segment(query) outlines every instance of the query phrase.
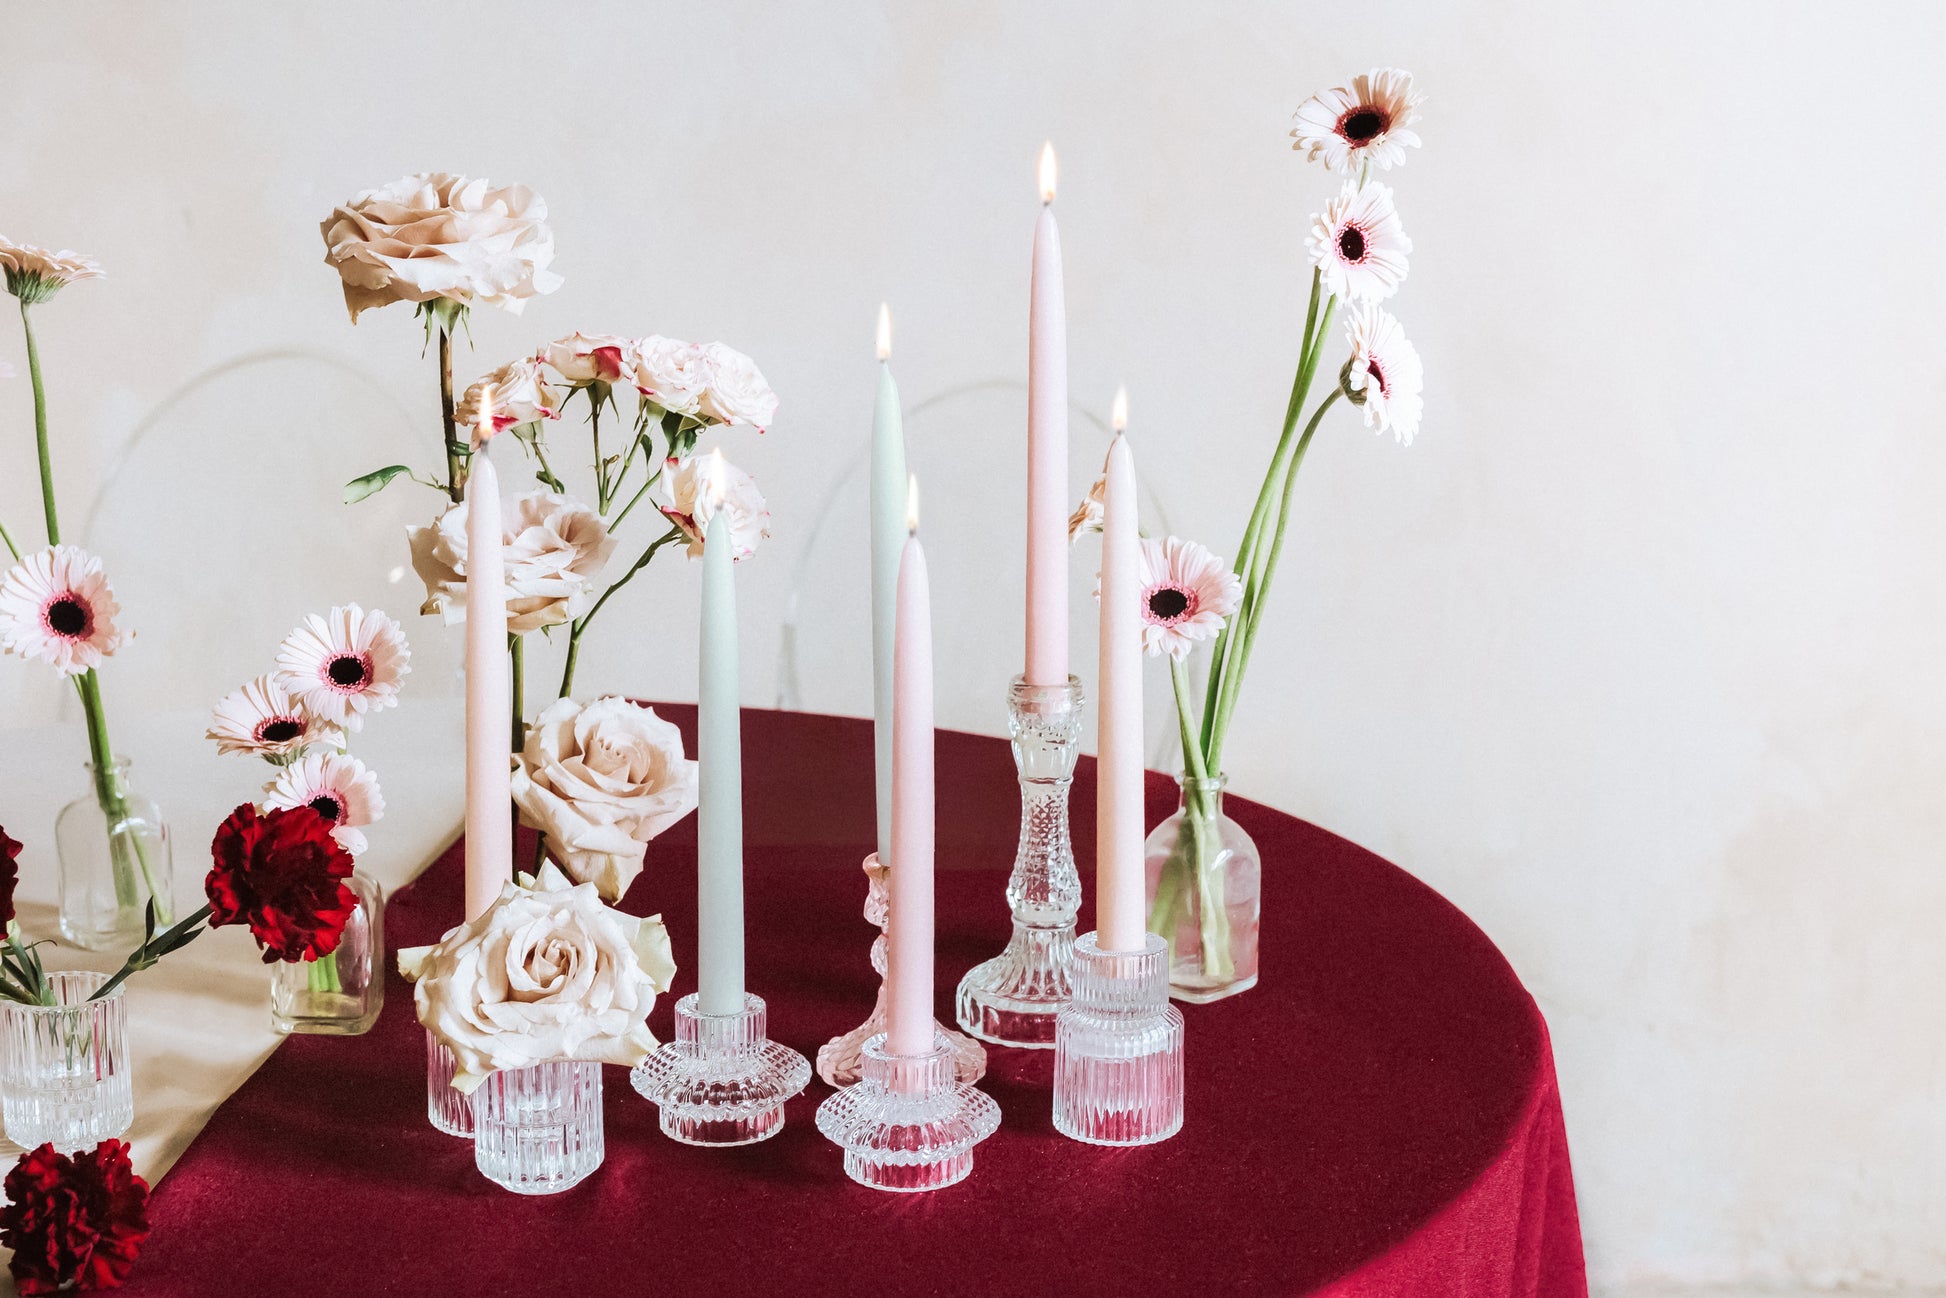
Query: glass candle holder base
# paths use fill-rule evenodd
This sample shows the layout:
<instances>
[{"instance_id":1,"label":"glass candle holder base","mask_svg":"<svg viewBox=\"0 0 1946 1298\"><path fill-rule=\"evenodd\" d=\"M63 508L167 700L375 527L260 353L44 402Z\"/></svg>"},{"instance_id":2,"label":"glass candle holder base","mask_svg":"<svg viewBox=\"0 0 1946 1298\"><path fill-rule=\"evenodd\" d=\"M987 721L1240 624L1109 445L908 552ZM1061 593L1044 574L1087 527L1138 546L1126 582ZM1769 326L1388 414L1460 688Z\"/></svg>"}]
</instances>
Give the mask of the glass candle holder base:
<instances>
[{"instance_id":1,"label":"glass candle holder base","mask_svg":"<svg viewBox=\"0 0 1946 1298\"><path fill-rule=\"evenodd\" d=\"M0 1003L0 1114L7 1139L28 1150L49 1141L63 1153L123 1134L132 1124L134 1113L124 985L98 1001L90 999L108 981L108 975L89 971L62 971L48 974L54 1005Z\"/></svg>"},{"instance_id":2,"label":"glass candle holder base","mask_svg":"<svg viewBox=\"0 0 1946 1298\"><path fill-rule=\"evenodd\" d=\"M817 1075L832 1087L842 1088L855 1085L863 1075L863 1052L866 1042L887 1030L886 990L883 981L888 968L886 939L883 933L873 941L869 961L881 980L874 1009L862 1024L826 1042L816 1053ZM944 1037L953 1053L957 1080L969 1085L984 1077L987 1061L984 1048L974 1039L936 1024L936 1031ZM887 922L886 870L879 865L876 852L865 857L862 865L869 881L864 913L867 920L883 930Z\"/></svg>"},{"instance_id":3,"label":"glass candle holder base","mask_svg":"<svg viewBox=\"0 0 1946 1298\"><path fill-rule=\"evenodd\" d=\"M451 1084L456 1064L451 1051L427 1030L427 1111L430 1124L436 1129L447 1134L471 1139L474 1134L473 1098L453 1088Z\"/></svg>"},{"instance_id":4,"label":"glass candle holder base","mask_svg":"<svg viewBox=\"0 0 1946 1298\"><path fill-rule=\"evenodd\" d=\"M600 1168L605 1155L601 1064L587 1061L554 1061L490 1074L473 1093L476 1166L490 1181L516 1194L535 1196L565 1192Z\"/></svg>"},{"instance_id":5,"label":"glass candle holder base","mask_svg":"<svg viewBox=\"0 0 1946 1298\"><path fill-rule=\"evenodd\" d=\"M1145 947L1139 952L1103 952L1094 932L1077 939L1073 972L1074 996L1058 1013L1053 1098L1053 1125L1065 1136L1091 1144L1120 1146L1150 1144L1173 1136L1182 1126L1184 1107L1184 1020L1169 1000L1170 965L1167 944L1157 934L1144 934Z\"/></svg>"},{"instance_id":6,"label":"glass candle holder base","mask_svg":"<svg viewBox=\"0 0 1946 1298\"><path fill-rule=\"evenodd\" d=\"M698 994L682 996L675 1008L676 1036L631 1071L633 1089L660 1107L660 1130L678 1142L704 1146L735 1146L755 1143L775 1135L785 1124L785 1102L803 1091L812 1071L805 1056L767 1038L767 1008L761 997L746 993L742 1013L714 1015L700 1013Z\"/></svg>"},{"instance_id":7,"label":"glass candle holder base","mask_svg":"<svg viewBox=\"0 0 1946 1298\"><path fill-rule=\"evenodd\" d=\"M988 1042L1027 1048L1048 1048L1054 1044L1056 1013L1071 995L1070 970L1081 887L1070 838L1069 798L1079 747L1083 699L1079 679L1071 676L1063 686L1035 686L1016 675L1008 695L1012 748L1021 789L1021 820L1015 861L1006 890L1013 919L1013 934L1003 953L973 968L960 982L955 999L957 1022L970 1034Z\"/></svg>"},{"instance_id":8,"label":"glass candle holder base","mask_svg":"<svg viewBox=\"0 0 1946 1298\"><path fill-rule=\"evenodd\" d=\"M851 1179L870 1188L905 1194L941 1189L963 1180L972 1171L975 1146L998 1129L1000 1108L990 1096L956 1079L952 1050L943 1033L935 1033L933 1049L924 1055L900 1056L888 1053L882 1033L865 1042L863 1075L856 1085L829 1096L819 1107L816 1120L819 1131L844 1150L844 1170Z\"/></svg>"}]
</instances>

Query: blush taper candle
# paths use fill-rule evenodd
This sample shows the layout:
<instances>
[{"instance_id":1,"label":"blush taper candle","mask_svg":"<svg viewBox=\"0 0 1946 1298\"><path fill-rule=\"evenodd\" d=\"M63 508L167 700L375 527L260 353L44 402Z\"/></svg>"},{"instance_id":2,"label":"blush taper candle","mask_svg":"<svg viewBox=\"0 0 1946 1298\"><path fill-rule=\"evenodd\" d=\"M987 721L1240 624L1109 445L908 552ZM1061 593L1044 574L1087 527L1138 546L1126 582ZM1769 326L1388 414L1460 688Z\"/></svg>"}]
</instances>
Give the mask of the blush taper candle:
<instances>
[{"instance_id":1,"label":"blush taper candle","mask_svg":"<svg viewBox=\"0 0 1946 1298\"><path fill-rule=\"evenodd\" d=\"M896 612L891 840L894 864L889 873L887 1051L898 1056L930 1053L934 1038L934 701L929 586L924 552L917 536L917 482L909 487L908 532L899 567Z\"/></svg>"}]
</instances>

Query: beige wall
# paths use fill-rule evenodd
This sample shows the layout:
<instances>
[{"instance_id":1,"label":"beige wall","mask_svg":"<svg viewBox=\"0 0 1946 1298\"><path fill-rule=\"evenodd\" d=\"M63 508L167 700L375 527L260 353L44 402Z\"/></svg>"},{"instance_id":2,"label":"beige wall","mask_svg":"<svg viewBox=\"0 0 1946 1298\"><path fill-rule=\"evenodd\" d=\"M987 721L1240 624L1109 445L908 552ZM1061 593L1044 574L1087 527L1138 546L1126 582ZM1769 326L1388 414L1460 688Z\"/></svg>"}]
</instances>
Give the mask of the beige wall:
<instances>
[{"instance_id":1,"label":"beige wall","mask_svg":"<svg viewBox=\"0 0 1946 1298\"><path fill-rule=\"evenodd\" d=\"M1940 6L1771 4L958 5L374 4L18 5L0 84L0 231L98 255L112 274L42 310L67 494L79 507L133 430L182 384L244 354L292 353L204 381L153 423L140 493L125 474L93 534L144 613L144 635L108 682L132 707L161 707L206 658L258 654L308 602L381 584L398 522L427 507L396 488L354 524L332 505L337 483L403 447L430 459L431 373L399 308L347 325L316 229L334 200L418 168L532 182L552 204L566 286L521 317L480 318L461 379L571 328L725 338L757 357L785 399L775 430L736 449L771 492L778 538L745 583L747 691L767 700L794 551L865 433L874 306L894 302L906 400L1021 375L1033 156L1044 136L1061 148L1076 401L1097 413L1126 377L1145 466L1177 528L1228 553L1280 410L1302 304L1301 228L1327 184L1287 150L1288 115L1310 89L1382 61L1412 67L1428 90L1423 149L1396 178L1416 258L1396 305L1429 370L1424 433L1408 451L1334 418L1308 465L1293 545L1232 753L1237 785L1374 847L1452 896L1504 947L1554 1026L1593 1273L1604 1287L1650 1280L1946 1287L1946 1067L1942 759L1945 285ZM1018 396L988 390L915 425L915 461L961 493L935 533L944 564L1010 563ZM675 566L646 580L593 648L583 684L678 696L693 689L692 575ZM0 383L0 518L33 532L26 390ZM802 621L809 659L858 634L864 583L825 585ZM969 580L941 603L1011 646L1011 602ZM0 665L5 720L45 718L57 696L20 663ZM809 703L862 709L863 683L819 668L803 685ZM425 688L450 688L450 643L414 619ZM240 536L276 520L278 541L243 558ZM225 585L226 565L255 562L258 590ZM0 358L23 366L18 336L0 328ZM213 456L192 480L185 446Z\"/></svg>"}]
</instances>

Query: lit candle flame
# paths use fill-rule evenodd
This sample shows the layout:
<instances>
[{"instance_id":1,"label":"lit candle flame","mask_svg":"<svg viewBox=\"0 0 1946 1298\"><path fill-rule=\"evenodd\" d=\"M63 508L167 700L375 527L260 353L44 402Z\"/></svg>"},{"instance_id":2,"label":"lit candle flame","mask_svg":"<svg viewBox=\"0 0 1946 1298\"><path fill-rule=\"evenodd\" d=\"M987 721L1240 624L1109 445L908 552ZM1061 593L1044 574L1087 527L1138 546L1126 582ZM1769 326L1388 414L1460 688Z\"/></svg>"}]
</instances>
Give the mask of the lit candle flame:
<instances>
[{"instance_id":1,"label":"lit candle flame","mask_svg":"<svg viewBox=\"0 0 1946 1298\"><path fill-rule=\"evenodd\" d=\"M1040 156L1038 171L1040 193L1044 204L1051 204L1054 199L1056 190L1057 167L1055 155L1051 142L1045 142Z\"/></svg>"},{"instance_id":2,"label":"lit candle flame","mask_svg":"<svg viewBox=\"0 0 1946 1298\"><path fill-rule=\"evenodd\" d=\"M721 508L725 499L727 487L727 478L726 465L721 448L719 447L711 451L708 475L708 498L712 508L712 513Z\"/></svg>"},{"instance_id":3,"label":"lit candle flame","mask_svg":"<svg viewBox=\"0 0 1946 1298\"><path fill-rule=\"evenodd\" d=\"M919 487L916 475L909 475L908 484L908 495L907 518L908 530L910 534L916 534L919 518Z\"/></svg>"},{"instance_id":4,"label":"lit candle flame","mask_svg":"<svg viewBox=\"0 0 1946 1298\"><path fill-rule=\"evenodd\" d=\"M492 413L494 390L490 383L482 386L482 392L477 414L474 445L482 448L495 432Z\"/></svg>"},{"instance_id":5,"label":"lit candle flame","mask_svg":"<svg viewBox=\"0 0 1946 1298\"><path fill-rule=\"evenodd\" d=\"M1125 385L1119 385L1114 398L1111 411L1111 425L1114 432L1118 434L1125 432L1128 421L1128 399Z\"/></svg>"},{"instance_id":6,"label":"lit candle flame","mask_svg":"<svg viewBox=\"0 0 1946 1298\"><path fill-rule=\"evenodd\" d=\"M888 361L891 350L891 324L888 305L882 302L880 308L877 321L876 346L877 358L881 361Z\"/></svg>"}]
</instances>

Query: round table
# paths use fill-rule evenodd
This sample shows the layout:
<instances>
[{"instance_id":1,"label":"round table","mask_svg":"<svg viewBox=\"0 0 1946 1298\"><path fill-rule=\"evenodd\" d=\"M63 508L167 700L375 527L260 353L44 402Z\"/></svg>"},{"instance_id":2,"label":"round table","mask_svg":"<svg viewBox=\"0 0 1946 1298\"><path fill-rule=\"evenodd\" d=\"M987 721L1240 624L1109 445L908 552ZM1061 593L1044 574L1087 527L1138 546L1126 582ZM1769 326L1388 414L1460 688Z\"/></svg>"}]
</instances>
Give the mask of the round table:
<instances>
[{"instance_id":1,"label":"round table","mask_svg":"<svg viewBox=\"0 0 1946 1298\"><path fill-rule=\"evenodd\" d=\"M1004 1113L966 1183L929 1195L891 1196L854 1185L810 1119L828 1088L815 1078L774 1140L735 1150L696 1149L667 1140L621 1069L606 1069L606 1165L585 1183L557 1197L524 1200L493 1187L475 1172L470 1144L431 1130L424 1115L423 1042L406 985L393 976L380 1024L364 1038L292 1037L220 1109L154 1194L152 1235L129 1290L140 1295L467 1295L1076 1294L1586 1295L1578 1223L1548 1036L1538 1009L1491 942L1456 909L1405 872L1305 822L1233 797L1229 811L1258 842L1265 862L1260 986L1209 1006L1187 1006L1186 1124L1176 1138L1148 1148L1106 1150L1064 1140L1050 1123L1051 1052L990 1048L985 1088ZM874 999L861 863L873 833L870 724L848 718L745 712L748 987L769 1001L772 1036L805 1053L860 1022ZM942 731L938 751L938 1012L948 1022L958 976L1002 947L1010 929L1003 888L1018 829L1018 790L1005 741ZM694 817L659 838L624 908L666 917L680 966L675 995L694 988ZM462 913L458 845L388 905L389 946L434 942ZM1076 857L1093 860L1093 769L1084 759L1074 787ZM1174 808L1173 782L1150 775L1150 823ZM660 1000L650 1024L666 1040L674 995ZM660 710L693 737L693 708ZM261 996L242 985L215 994Z\"/></svg>"}]
</instances>

